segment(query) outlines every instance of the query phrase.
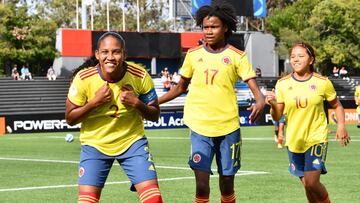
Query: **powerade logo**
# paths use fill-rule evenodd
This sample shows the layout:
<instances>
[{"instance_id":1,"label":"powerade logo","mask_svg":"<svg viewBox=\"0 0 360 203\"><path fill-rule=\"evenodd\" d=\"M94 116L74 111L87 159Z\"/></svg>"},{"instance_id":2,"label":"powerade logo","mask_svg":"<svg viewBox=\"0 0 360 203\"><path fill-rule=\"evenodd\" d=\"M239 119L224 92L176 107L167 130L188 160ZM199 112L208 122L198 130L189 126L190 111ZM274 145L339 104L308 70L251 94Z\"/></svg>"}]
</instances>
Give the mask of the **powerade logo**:
<instances>
[{"instance_id":1,"label":"powerade logo","mask_svg":"<svg viewBox=\"0 0 360 203\"><path fill-rule=\"evenodd\" d=\"M184 125L183 118L183 113L165 113L161 114L159 119L155 122L146 120L144 121L144 125L146 129L163 128L178 128L187 127Z\"/></svg>"},{"instance_id":2,"label":"powerade logo","mask_svg":"<svg viewBox=\"0 0 360 203\"><path fill-rule=\"evenodd\" d=\"M13 130L16 131L24 131L22 130L28 131L47 130L54 130L73 129L80 128L80 124L72 126L68 125L64 119L62 120L34 120L14 121L13 124Z\"/></svg>"}]
</instances>

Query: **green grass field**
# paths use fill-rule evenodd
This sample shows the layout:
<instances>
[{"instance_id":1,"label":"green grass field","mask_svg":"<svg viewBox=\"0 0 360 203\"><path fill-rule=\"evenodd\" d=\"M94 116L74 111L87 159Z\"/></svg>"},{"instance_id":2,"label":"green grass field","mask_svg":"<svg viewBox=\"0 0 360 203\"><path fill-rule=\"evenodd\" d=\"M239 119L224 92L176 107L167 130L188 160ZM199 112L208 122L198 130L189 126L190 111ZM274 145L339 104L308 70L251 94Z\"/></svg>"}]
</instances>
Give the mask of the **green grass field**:
<instances>
[{"instance_id":1,"label":"green grass field","mask_svg":"<svg viewBox=\"0 0 360 203\"><path fill-rule=\"evenodd\" d=\"M77 202L77 163L79 158L80 146L78 139L78 133L74 133L75 141L71 143L65 142L64 137L66 133L36 133L32 134L8 134L0 137L0 202L7 202L11 203L20 202ZM302 186L297 178L290 176L287 170L288 163L286 149L277 149L273 137L273 126L264 127L243 127L241 132L243 137L242 162L242 167L236 178L235 187L237 202L261 203L266 202L272 203L277 202L302 203L307 202ZM194 198L195 184L193 173L188 167L187 162L190 149L190 145L188 129L175 129L171 130L149 130L145 132L149 140L151 149L157 169L160 186L164 202L171 203L192 203ZM360 130L354 125L349 125L347 128L352 138L351 144L345 148L340 146L339 142L333 141L335 134L330 134L330 140L327 162L328 175L323 175L321 179L328 189L332 202L337 203L360 202ZM102 193L101 202L133 203L138 202L137 194L129 191L130 184L119 165L114 165ZM211 203L219 202L218 178L214 169L214 174L211 179Z\"/></svg>"}]
</instances>

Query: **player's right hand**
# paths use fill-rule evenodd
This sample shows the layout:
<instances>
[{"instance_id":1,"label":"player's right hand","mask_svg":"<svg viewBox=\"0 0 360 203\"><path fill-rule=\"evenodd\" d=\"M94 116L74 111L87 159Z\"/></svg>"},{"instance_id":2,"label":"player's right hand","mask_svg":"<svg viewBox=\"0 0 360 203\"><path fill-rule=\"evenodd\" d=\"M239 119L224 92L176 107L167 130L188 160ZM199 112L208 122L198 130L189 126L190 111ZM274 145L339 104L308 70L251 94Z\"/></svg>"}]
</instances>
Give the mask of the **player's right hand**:
<instances>
[{"instance_id":1,"label":"player's right hand","mask_svg":"<svg viewBox=\"0 0 360 203\"><path fill-rule=\"evenodd\" d=\"M266 104L271 105L272 102L276 102L276 98L275 91L274 89L271 91L266 91L265 100Z\"/></svg>"},{"instance_id":2,"label":"player's right hand","mask_svg":"<svg viewBox=\"0 0 360 203\"><path fill-rule=\"evenodd\" d=\"M108 102L111 101L112 97L112 92L109 86L108 82L105 82L105 84L97 90L95 94L95 98L93 99L96 106L98 106L100 105Z\"/></svg>"}]
</instances>

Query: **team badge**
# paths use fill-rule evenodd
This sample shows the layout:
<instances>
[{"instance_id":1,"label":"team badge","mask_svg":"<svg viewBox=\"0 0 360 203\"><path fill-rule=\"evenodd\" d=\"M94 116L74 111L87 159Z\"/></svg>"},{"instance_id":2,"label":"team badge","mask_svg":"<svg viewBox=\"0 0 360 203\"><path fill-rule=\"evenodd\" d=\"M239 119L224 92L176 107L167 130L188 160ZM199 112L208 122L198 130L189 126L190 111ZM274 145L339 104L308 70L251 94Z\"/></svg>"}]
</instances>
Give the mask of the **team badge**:
<instances>
[{"instance_id":1,"label":"team badge","mask_svg":"<svg viewBox=\"0 0 360 203\"><path fill-rule=\"evenodd\" d=\"M79 172L79 177L82 177L85 173L85 169L82 167L80 167Z\"/></svg>"},{"instance_id":2,"label":"team badge","mask_svg":"<svg viewBox=\"0 0 360 203\"><path fill-rule=\"evenodd\" d=\"M199 163L201 160L201 155L199 154L194 154L193 158L193 162L195 163Z\"/></svg>"},{"instance_id":3,"label":"team badge","mask_svg":"<svg viewBox=\"0 0 360 203\"><path fill-rule=\"evenodd\" d=\"M227 65L231 64L231 59L227 56L225 56L222 60L223 63Z\"/></svg>"},{"instance_id":4,"label":"team badge","mask_svg":"<svg viewBox=\"0 0 360 203\"><path fill-rule=\"evenodd\" d=\"M313 84L311 85L310 86L310 90L315 91L317 88L318 87L314 84Z\"/></svg>"},{"instance_id":5,"label":"team badge","mask_svg":"<svg viewBox=\"0 0 360 203\"><path fill-rule=\"evenodd\" d=\"M292 90L293 89L291 85L288 89L288 90Z\"/></svg>"},{"instance_id":6,"label":"team badge","mask_svg":"<svg viewBox=\"0 0 360 203\"><path fill-rule=\"evenodd\" d=\"M197 62L203 62L203 59L201 58L199 58Z\"/></svg>"},{"instance_id":7,"label":"team badge","mask_svg":"<svg viewBox=\"0 0 360 203\"><path fill-rule=\"evenodd\" d=\"M320 164L319 159L315 159L312 163L315 165L319 165Z\"/></svg>"}]
</instances>

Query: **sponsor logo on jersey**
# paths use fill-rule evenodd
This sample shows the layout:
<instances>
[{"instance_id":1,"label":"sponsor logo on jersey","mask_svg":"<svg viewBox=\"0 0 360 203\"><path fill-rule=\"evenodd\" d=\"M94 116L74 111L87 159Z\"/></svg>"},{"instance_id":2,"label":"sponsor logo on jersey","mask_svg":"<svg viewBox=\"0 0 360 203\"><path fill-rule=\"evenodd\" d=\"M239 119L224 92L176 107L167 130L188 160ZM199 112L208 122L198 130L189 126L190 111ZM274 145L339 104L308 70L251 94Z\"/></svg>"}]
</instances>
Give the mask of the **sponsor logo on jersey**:
<instances>
[{"instance_id":1,"label":"sponsor logo on jersey","mask_svg":"<svg viewBox=\"0 0 360 203\"><path fill-rule=\"evenodd\" d=\"M320 164L319 159L315 159L312 163L315 165L319 165Z\"/></svg>"}]
</instances>

